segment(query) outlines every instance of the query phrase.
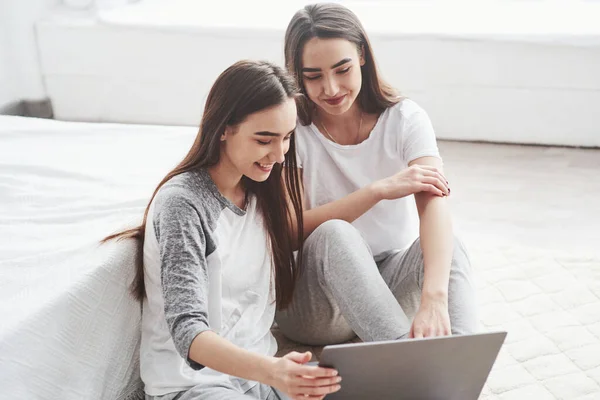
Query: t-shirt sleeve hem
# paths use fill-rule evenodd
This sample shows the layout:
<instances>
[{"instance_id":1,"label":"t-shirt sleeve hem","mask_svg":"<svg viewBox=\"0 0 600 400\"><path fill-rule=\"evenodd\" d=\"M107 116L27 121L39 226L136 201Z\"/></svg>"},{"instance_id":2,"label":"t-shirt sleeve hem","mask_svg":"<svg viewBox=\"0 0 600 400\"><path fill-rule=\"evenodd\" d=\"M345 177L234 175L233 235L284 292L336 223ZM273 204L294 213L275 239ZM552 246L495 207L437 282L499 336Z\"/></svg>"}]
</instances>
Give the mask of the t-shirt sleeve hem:
<instances>
[{"instance_id":1,"label":"t-shirt sleeve hem","mask_svg":"<svg viewBox=\"0 0 600 400\"><path fill-rule=\"evenodd\" d=\"M435 157L441 160L443 159L441 157L438 150L425 150L416 153L409 156L407 160L407 164L419 158L424 157Z\"/></svg>"},{"instance_id":2,"label":"t-shirt sleeve hem","mask_svg":"<svg viewBox=\"0 0 600 400\"><path fill-rule=\"evenodd\" d=\"M212 330L207 326L199 326L190 333L191 334L187 334L183 344L187 351L186 362L192 369L197 370L202 370L205 366L193 360L189 357L191 345L195 338L200 334L206 331Z\"/></svg>"}]
</instances>

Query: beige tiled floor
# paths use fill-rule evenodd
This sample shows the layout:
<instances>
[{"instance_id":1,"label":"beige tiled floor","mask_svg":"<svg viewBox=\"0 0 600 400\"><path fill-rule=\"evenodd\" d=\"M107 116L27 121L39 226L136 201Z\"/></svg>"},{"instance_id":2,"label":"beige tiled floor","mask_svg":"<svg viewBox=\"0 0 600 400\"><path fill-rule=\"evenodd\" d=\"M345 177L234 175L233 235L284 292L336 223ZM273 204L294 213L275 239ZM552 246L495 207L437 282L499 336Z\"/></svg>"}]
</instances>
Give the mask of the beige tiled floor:
<instances>
[{"instance_id":1,"label":"beige tiled floor","mask_svg":"<svg viewBox=\"0 0 600 400\"><path fill-rule=\"evenodd\" d=\"M482 312L482 326L488 330L508 330L509 336L486 385L482 398L497 399L547 398L552 399L600 398L600 150L453 142L440 142L440 148L452 190L450 201L456 231L466 242L477 271L478 291ZM309 349L318 354L320 349L303 347L288 341L278 335L283 353L293 349Z\"/></svg>"},{"instance_id":2,"label":"beige tiled floor","mask_svg":"<svg viewBox=\"0 0 600 400\"><path fill-rule=\"evenodd\" d=\"M575 254L599 254L600 247L600 150L452 142L441 142L440 148L452 190L451 202L457 229L465 239L475 245L481 242L488 245L504 244L511 245L515 244L533 248L569 251Z\"/></svg>"}]
</instances>

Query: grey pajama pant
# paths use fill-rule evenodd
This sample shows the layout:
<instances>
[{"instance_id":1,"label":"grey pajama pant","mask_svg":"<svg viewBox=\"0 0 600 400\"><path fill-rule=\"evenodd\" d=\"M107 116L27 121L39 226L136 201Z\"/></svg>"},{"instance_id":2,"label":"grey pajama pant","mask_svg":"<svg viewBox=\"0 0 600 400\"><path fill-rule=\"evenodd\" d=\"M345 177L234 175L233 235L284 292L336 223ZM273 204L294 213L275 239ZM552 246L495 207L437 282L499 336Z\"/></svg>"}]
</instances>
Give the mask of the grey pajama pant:
<instances>
[{"instance_id":1,"label":"grey pajama pant","mask_svg":"<svg viewBox=\"0 0 600 400\"><path fill-rule=\"evenodd\" d=\"M152 396L146 395L144 400L249 400L253 399L258 400L288 400L288 397L275 389L263 384L259 383L251 389L245 393L240 393L232 386L225 384L218 383L216 384L206 384L194 386L186 391L172 393L161 396Z\"/></svg>"},{"instance_id":2,"label":"grey pajama pant","mask_svg":"<svg viewBox=\"0 0 600 400\"><path fill-rule=\"evenodd\" d=\"M302 273L296 287L292 303L287 309L277 313L276 320L283 334L297 342L312 345L323 345L345 342L357 336L364 341L392 340L404 337L410 332L411 319L418 309L423 282L423 260L421 247L418 239L406 250L387 253L374 258L369 247L359 231L346 221L330 220L319 226L306 240L304 246ZM468 334L478 331L478 320L474 286L469 258L462 243L456 238L451 266L448 297L449 315L453 334Z\"/></svg>"}]
</instances>

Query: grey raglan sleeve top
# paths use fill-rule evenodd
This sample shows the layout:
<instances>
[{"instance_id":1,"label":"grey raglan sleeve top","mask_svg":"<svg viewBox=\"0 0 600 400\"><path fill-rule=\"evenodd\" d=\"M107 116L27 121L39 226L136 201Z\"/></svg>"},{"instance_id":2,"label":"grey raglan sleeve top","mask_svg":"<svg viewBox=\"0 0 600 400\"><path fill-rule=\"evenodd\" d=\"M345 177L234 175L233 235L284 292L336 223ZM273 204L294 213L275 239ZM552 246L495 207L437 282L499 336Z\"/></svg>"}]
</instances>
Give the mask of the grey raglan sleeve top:
<instances>
[{"instance_id":1,"label":"grey raglan sleeve top","mask_svg":"<svg viewBox=\"0 0 600 400\"><path fill-rule=\"evenodd\" d=\"M176 349L193 369L202 369L202 365L190 359L189 354L191 343L198 334L211 329L208 321L208 302L207 237L205 231L208 226L202 217L203 213L198 208L198 200L183 188L174 187L163 190L157 197L154 213L154 228L159 247L161 264L161 282L164 301L164 311L167 324Z\"/></svg>"}]
</instances>

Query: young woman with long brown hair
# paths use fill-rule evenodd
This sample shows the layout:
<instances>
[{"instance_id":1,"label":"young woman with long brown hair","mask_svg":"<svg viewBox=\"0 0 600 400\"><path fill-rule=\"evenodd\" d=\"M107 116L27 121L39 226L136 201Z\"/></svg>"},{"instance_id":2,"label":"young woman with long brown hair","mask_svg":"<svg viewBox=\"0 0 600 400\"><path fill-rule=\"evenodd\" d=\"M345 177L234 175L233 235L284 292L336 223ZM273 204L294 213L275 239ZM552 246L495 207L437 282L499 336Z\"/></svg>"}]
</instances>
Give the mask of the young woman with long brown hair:
<instances>
[{"instance_id":1,"label":"young woman with long brown hair","mask_svg":"<svg viewBox=\"0 0 600 400\"><path fill-rule=\"evenodd\" d=\"M303 180L305 207L302 231L306 238L303 248L302 272L290 307L279 312L276 319L282 332L293 340L313 345L343 342L357 335L364 340L390 340L402 338L474 333L478 324L470 263L464 245L454 237L446 197L451 191L444 174L432 125L426 112L410 99L399 97L394 90L381 79L369 39L356 15L340 4L316 4L307 6L295 14L288 26L285 37L285 63L304 95L299 101L299 120L297 142L298 165Z\"/></svg>"},{"instance_id":2,"label":"young woman with long brown hair","mask_svg":"<svg viewBox=\"0 0 600 400\"><path fill-rule=\"evenodd\" d=\"M292 250L302 239L302 230L292 238L291 225L302 226L301 196L296 168L294 131L296 126L296 83L283 69L266 62L241 61L231 66L218 77L208 96L199 132L192 147L181 163L160 182L153 195L140 226L105 238L138 240L140 252L137 262L137 275L132 291L142 303L141 373L147 399L184 400L248 399L319 398L340 388L335 370L304 365L310 358L310 353L290 353L280 358L274 357L277 346L271 331L276 306L285 307L291 300L298 271Z\"/></svg>"}]
</instances>

